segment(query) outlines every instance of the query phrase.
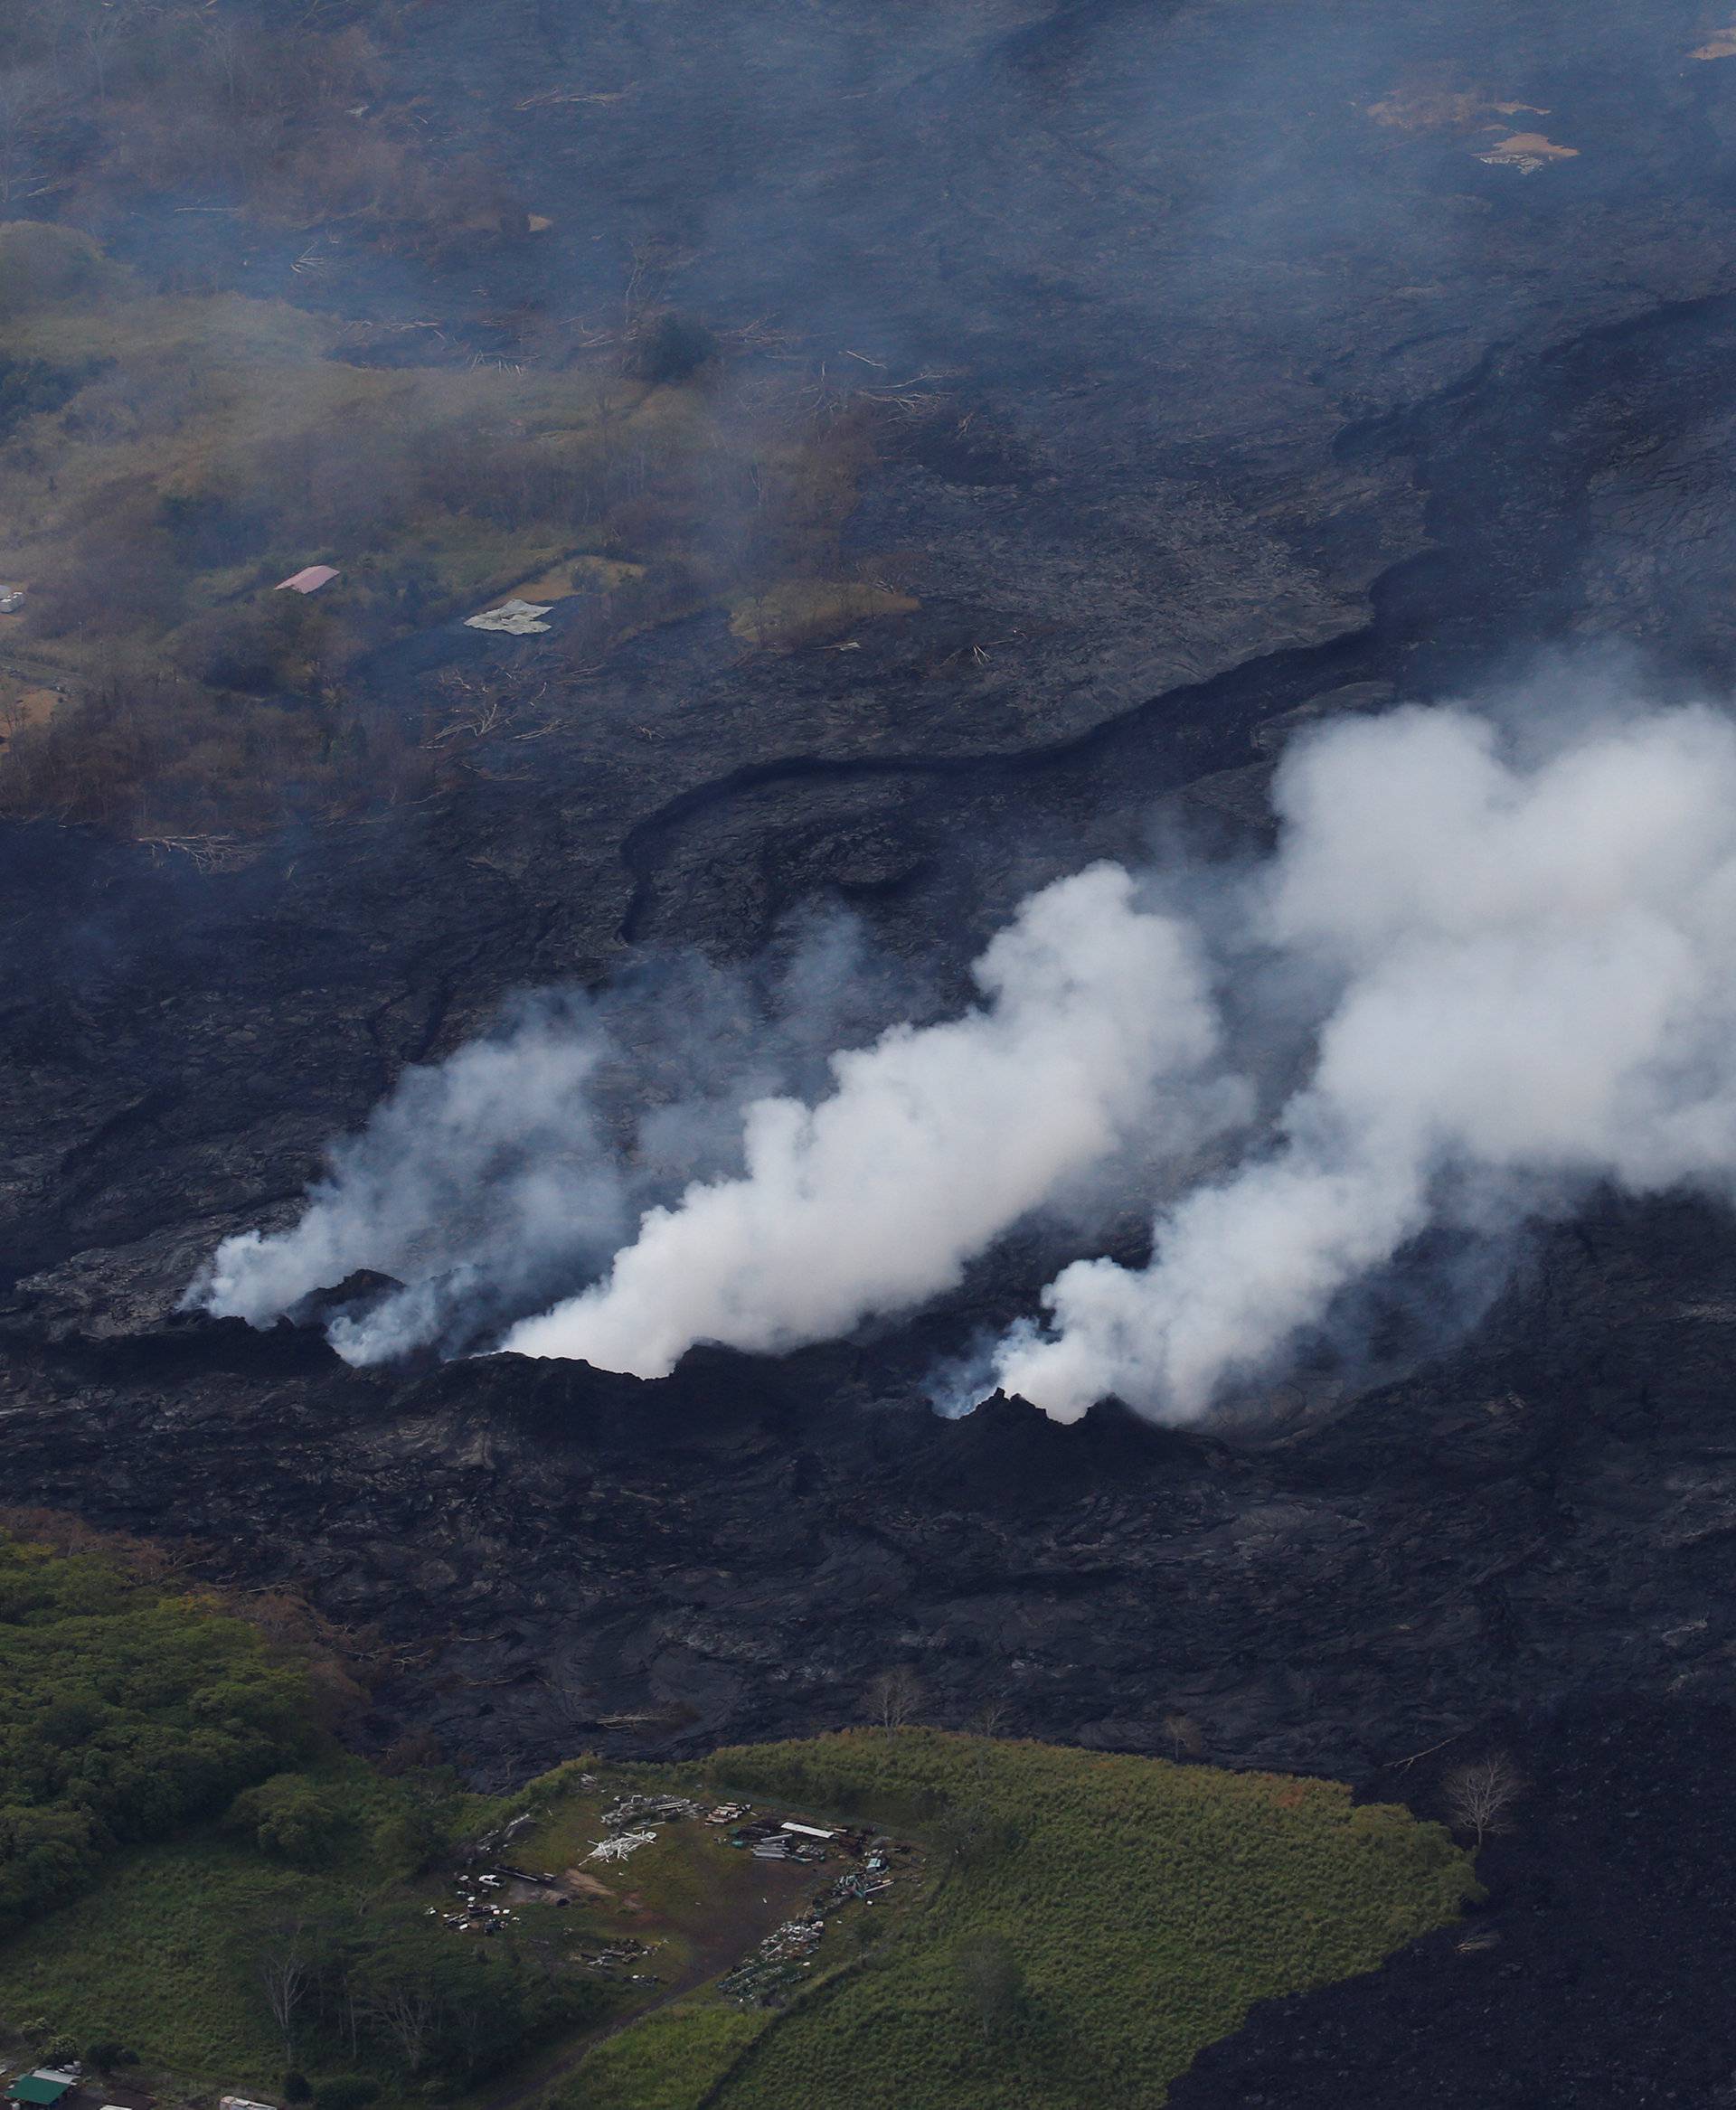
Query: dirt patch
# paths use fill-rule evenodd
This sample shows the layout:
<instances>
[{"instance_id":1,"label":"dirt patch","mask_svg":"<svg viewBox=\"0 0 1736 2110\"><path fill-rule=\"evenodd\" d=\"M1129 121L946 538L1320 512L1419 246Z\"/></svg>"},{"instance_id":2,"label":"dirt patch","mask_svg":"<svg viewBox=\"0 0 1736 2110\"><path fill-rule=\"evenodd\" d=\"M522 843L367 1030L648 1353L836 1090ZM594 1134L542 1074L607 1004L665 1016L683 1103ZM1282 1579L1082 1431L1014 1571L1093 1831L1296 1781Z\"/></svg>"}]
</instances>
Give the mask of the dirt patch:
<instances>
[{"instance_id":1,"label":"dirt patch","mask_svg":"<svg viewBox=\"0 0 1736 2110\"><path fill-rule=\"evenodd\" d=\"M679 1935L685 1954L653 1999L602 2028L590 2030L541 2056L484 2099L483 2110L512 2110L542 2096L601 2043L714 1979L750 1955L777 1926L802 1909L818 1886L815 1868L794 1862L751 1863L751 1880L746 1858L731 1851L719 1857L719 1908L708 1915L664 1913L634 1890L618 1897L579 1868L563 1870L561 1881L580 1899L607 1904L624 1918L635 1939L651 1944L650 1969L657 1967L660 1935ZM598 1928L599 1936L608 1940L611 1929Z\"/></svg>"},{"instance_id":2,"label":"dirt patch","mask_svg":"<svg viewBox=\"0 0 1736 2110\"><path fill-rule=\"evenodd\" d=\"M1579 157L1579 149L1555 144L1538 132L1513 133L1475 156L1485 165L1514 167L1521 173L1528 174L1554 162Z\"/></svg>"},{"instance_id":3,"label":"dirt patch","mask_svg":"<svg viewBox=\"0 0 1736 2110\"><path fill-rule=\"evenodd\" d=\"M1516 101L1492 100L1480 92L1448 89L1438 86L1414 84L1400 87L1365 108L1366 117L1385 128L1412 133L1469 132L1486 125L1491 115L1511 119L1524 116L1545 117L1552 113L1546 108Z\"/></svg>"},{"instance_id":4,"label":"dirt patch","mask_svg":"<svg viewBox=\"0 0 1736 2110\"><path fill-rule=\"evenodd\" d=\"M0 678L0 753L4 753L19 733L46 724L63 700L58 691L44 687L29 687Z\"/></svg>"},{"instance_id":5,"label":"dirt patch","mask_svg":"<svg viewBox=\"0 0 1736 2110\"><path fill-rule=\"evenodd\" d=\"M1385 128L1413 132L1471 129L1492 107L1478 93L1425 87L1401 87L1366 108L1366 116Z\"/></svg>"},{"instance_id":6,"label":"dirt patch","mask_svg":"<svg viewBox=\"0 0 1736 2110\"><path fill-rule=\"evenodd\" d=\"M561 1882L569 1895L600 1901L613 1901L617 1894L595 1877L576 1867L563 1871Z\"/></svg>"},{"instance_id":7,"label":"dirt patch","mask_svg":"<svg viewBox=\"0 0 1736 2110\"><path fill-rule=\"evenodd\" d=\"M513 588L508 598L545 604L582 593L607 593L644 574L645 565L593 555L581 555L560 560L539 575Z\"/></svg>"}]
</instances>

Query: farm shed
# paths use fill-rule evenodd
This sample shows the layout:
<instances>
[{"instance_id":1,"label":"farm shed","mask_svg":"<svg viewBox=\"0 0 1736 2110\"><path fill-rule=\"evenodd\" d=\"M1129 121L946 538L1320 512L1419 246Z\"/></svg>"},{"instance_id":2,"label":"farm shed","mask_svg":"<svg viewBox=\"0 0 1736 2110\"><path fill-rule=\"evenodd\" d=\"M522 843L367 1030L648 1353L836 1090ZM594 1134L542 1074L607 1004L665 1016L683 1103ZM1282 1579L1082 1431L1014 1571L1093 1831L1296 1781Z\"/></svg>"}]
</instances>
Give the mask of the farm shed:
<instances>
[{"instance_id":1,"label":"farm shed","mask_svg":"<svg viewBox=\"0 0 1736 2110\"><path fill-rule=\"evenodd\" d=\"M38 2070L24 2074L7 2086L5 2096L7 2102L32 2106L32 2110L46 2110L46 2106L56 2105L76 2086L76 2077L50 2070Z\"/></svg>"}]
</instances>

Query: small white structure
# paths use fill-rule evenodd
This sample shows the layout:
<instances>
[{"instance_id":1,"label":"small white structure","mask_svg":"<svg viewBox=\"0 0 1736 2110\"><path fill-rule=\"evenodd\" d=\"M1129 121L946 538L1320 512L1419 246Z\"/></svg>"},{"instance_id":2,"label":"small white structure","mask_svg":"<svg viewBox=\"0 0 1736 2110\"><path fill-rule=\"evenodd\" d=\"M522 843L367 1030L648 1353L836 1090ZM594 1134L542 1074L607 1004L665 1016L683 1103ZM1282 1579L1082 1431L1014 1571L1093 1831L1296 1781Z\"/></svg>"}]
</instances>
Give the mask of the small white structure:
<instances>
[{"instance_id":1,"label":"small white structure","mask_svg":"<svg viewBox=\"0 0 1736 2110\"><path fill-rule=\"evenodd\" d=\"M514 598L495 608L464 619L467 626L491 632L522 636L549 631L551 626L541 619L550 612L550 605L534 604Z\"/></svg>"},{"instance_id":2,"label":"small white structure","mask_svg":"<svg viewBox=\"0 0 1736 2110\"><path fill-rule=\"evenodd\" d=\"M17 613L24 608L26 590L22 585L0 584L0 615Z\"/></svg>"},{"instance_id":3,"label":"small white structure","mask_svg":"<svg viewBox=\"0 0 1736 2110\"><path fill-rule=\"evenodd\" d=\"M779 1828L784 1832L824 1842L833 1840L836 1835L834 1831L796 1822L784 1822Z\"/></svg>"},{"instance_id":4,"label":"small white structure","mask_svg":"<svg viewBox=\"0 0 1736 2110\"><path fill-rule=\"evenodd\" d=\"M336 569L326 565L316 565L305 568L279 583L274 590L290 590L305 596L317 591L340 575Z\"/></svg>"}]
</instances>

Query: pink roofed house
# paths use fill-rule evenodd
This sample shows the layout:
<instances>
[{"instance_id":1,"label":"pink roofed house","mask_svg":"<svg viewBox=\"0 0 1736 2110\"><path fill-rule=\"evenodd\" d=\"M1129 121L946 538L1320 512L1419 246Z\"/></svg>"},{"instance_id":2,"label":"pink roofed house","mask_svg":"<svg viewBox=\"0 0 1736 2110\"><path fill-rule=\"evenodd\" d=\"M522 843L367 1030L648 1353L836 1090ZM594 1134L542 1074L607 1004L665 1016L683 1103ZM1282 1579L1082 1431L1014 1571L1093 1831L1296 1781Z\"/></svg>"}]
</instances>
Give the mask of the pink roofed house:
<instances>
[{"instance_id":1,"label":"pink roofed house","mask_svg":"<svg viewBox=\"0 0 1736 2110\"><path fill-rule=\"evenodd\" d=\"M314 593L340 575L335 568L326 565L315 565L304 569L281 582L275 590L292 590L304 595Z\"/></svg>"}]
</instances>

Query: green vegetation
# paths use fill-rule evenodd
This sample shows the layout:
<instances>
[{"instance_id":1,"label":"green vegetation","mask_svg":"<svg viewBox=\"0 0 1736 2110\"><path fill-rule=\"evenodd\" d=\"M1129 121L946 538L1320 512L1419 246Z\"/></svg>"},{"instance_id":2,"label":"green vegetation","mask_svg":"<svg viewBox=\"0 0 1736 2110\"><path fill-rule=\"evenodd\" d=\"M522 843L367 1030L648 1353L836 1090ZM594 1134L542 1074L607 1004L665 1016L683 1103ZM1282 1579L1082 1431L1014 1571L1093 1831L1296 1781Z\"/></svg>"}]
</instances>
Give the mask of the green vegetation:
<instances>
[{"instance_id":1,"label":"green vegetation","mask_svg":"<svg viewBox=\"0 0 1736 2110\"><path fill-rule=\"evenodd\" d=\"M699 2110L749 2046L772 2023L767 2013L749 2011L714 2002L665 2010L604 2042L586 2058L571 2089L559 2092L553 2100L574 2110Z\"/></svg>"},{"instance_id":2,"label":"green vegetation","mask_svg":"<svg viewBox=\"0 0 1736 2110\"><path fill-rule=\"evenodd\" d=\"M782 2019L715 2099L735 2110L825 2102L921 2108L1152 2105L1203 2045L1235 2029L1253 2001L1369 1970L1396 1945L1451 1919L1476 1887L1470 1863L1444 1830L1388 1805L1355 1806L1341 1785L903 1729L719 1753L716 1774L749 1791L864 1812L901 1802L917 1822L950 1823L958 1841L952 1874L927 1910Z\"/></svg>"},{"instance_id":3,"label":"green vegetation","mask_svg":"<svg viewBox=\"0 0 1736 2110\"><path fill-rule=\"evenodd\" d=\"M151 2064L211 2085L269 2087L285 2069L281 2046L259 1988L236 1956L237 1932L255 1916L293 1916L338 1907L344 1893L336 1881L276 1866L235 1842L203 1837L125 1853L106 1871L101 1889L46 1917L26 1938L0 1946L0 2016L46 2018L52 2032L82 2045L98 2037L115 2038Z\"/></svg>"},{"instance_id":4,"label":"green vegetation","mask_svg":"<svg viewBox=\"0 0 1736 2110\"><path fill-rule=\"evenodd\" d=\"M130 1565L112 1551L66 1551L0 1540L0 1929L88 1885L106 1855L126 1843L166 1837L225 1805L239 1791L307 1755L317 1736L312 1689L305 1664L274 1660L259 1629L152 1574L141 1550Z\"/></svg>"},{"instance_id":5,"label":"green vegetation","mask_svg":"<svg viewBox=\"0 0 1736 2110\"><path fill-rule=\"evenodd\" d=\"M395 2094L434 2069L451 2083L488 2074L546 2035L596 2021L612 2004L605 1986L557 1971L535 1943L463 1943L429 1920L401 1888L402 1870L379 1852L360 1829L344 1857L314 1871L288 1868L240 1842L206 1834L122 1856L97 1893L49 1917L25 1939L0 1947L0 2014L46 2017L52 2034L83 2044L97 2037L118 2039L152 2066L205 2084L276 2091L287 2068L299 2065L325 2093L328 2080L357 2073L378 2094ZM378 1785L359 1765L327 1776L326 1790L357 1809Z\"/></svg>"},{"instance_id":6,"label":"green vegetation","mask_svg":"<svg viewBox=\"0 0 1736 2110\"><path fill-rule=\"evenodd\" d=\"M94 1535L45 1512L13 1512L0 1548L0 1908L9 1927L33 1923L0 1946L0 2015L41 2018L42 2040L118 2043L178 2076L272 2091L297 2061L317 2078L329 2110L417 2083L432 2068L455 2083L489 2072L547 2036L599 2019L612 2004L608 1988L572 1971L552 1912L542 1929L486 1942L456 1940L418 1890L416 1879L493 1808L438 1770L389 1775L342 1752L325 1727L360 1694L312 1614L281 1592L231 1600L178 1583L164 1557L146 1544Z\"/></svg>"},{"instance_id":7,"label":"green vegetation","mask_svg":"<svg viewBox=\"0 0 1736 2110\"><path fill-rule=\"evenodd\" d=\"M1388 1805L1356 1806L1342 1785L894 1727L722 1753L667 1768L564 1765L503 1804L470 1795L439 1769L385 1770L343 1753L328 1731L358 1689L314 1615L280 1592L234 1599L187 1587L154 1549L17 1512L0 1538L0 1910L14 1931L0 1943L0 2012L33 2051L54 2043L125 2045L173 2081L291 2096L288 2075L305 2076L316 2110L394 2106L429 2091L537 2102L550 2110L803 2110L810 2103L1051 2110L1156 2103L1201 2046L1235 2028L1253 2001L1369 1969L1406 1939L1451 1920L1476 1888L1469 1860L1442 1829ZM620 1860L590 1858L618 1795L750 1796L764 1809L908 1832L873 1903L830 1895L844 1867L757 1860L693 1818L652 1818L654 1838ZM463 1909L467 1842L512 1823L506 1859L551 1880L493 1886ZM784 1926L822 1892L830 1898L818 1937Z\"/></svg>"}]
</instances>

